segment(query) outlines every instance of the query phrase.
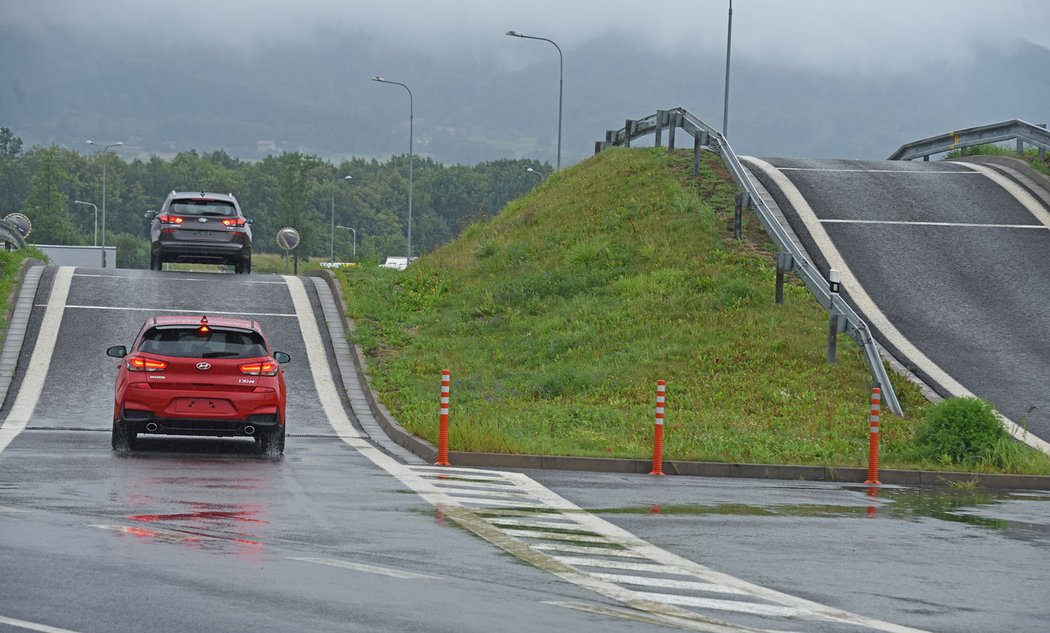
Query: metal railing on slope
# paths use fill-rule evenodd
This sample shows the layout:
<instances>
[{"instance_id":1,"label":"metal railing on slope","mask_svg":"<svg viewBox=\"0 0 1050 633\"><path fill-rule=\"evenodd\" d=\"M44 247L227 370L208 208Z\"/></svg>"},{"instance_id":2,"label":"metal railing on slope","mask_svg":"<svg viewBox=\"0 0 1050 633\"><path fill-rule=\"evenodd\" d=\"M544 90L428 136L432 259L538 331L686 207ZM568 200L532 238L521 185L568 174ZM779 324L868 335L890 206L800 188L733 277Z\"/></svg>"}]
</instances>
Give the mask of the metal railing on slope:
<instances>
[{"instance_id":1,"label":"metal railing on slope","mask_svg":"<svg viewBox=\"0 0 1050 633\"><path fill-rule=\"evenodd\" d=\"M1039 158L1045 160L1045 151L1050 148L1050 132L1044 126L1035 125L1019 119L964 129L904 144L890 156L888 160L910 160L920 157L928 161L931 155L947 152L965 147L1011 140L1017 140L1017 152L1021 155L1025 143L1039 148Z\"/></svg>"},{"instance_id":2,"label":"metal railing on slope","mask_svg":"<svg viewBox=\"0 0 1050 633\"><path fill-rule=\"evenodd\" d=\"M595 154L611 146L623 145L629 147L633 140L649 134L656 134L656 146L662 145L662 132L666 127L668 134L668 153L675 150L675 129L680 128L693 139L694 175L698 173L701 150L710 151L719 155L737 183L745 193L744 205L755 209L764 228L779 248L778 266L795 271L816 299L833 317L838 316L837 325L839 331L845 331L860 347L874 381L882 387L884 400L889 410L898 415L904 415L899 402L890 382L876 344L865 321L835 292L806 255L799 249L762 199L737 156L720 132L682 108L675 109L662 111L643 119L626 121L623 129L606 131L606 139L595 143Z\"/></svg>"}]
</instances>

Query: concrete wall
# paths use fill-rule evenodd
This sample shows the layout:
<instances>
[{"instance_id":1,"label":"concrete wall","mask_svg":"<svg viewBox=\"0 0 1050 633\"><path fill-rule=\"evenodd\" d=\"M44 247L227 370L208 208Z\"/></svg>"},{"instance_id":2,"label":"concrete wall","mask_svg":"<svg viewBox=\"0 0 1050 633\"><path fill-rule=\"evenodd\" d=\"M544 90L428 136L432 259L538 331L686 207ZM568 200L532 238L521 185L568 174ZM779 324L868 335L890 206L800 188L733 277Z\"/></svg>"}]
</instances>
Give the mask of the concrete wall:
<instances>
[{"instance_id":1,"label":"concrete wall","mask_svg":"<svg viewBox=\"0 0 1050 633\"><path fill-rule=\"evenodd\" d=\"M63 266L72 266L102 268L102 247L86 246L43 245L35 245L48 256L51 264ZM116 268L116 247L109 246L105 248L105 268Z\"/></svg>"}]
</instances>

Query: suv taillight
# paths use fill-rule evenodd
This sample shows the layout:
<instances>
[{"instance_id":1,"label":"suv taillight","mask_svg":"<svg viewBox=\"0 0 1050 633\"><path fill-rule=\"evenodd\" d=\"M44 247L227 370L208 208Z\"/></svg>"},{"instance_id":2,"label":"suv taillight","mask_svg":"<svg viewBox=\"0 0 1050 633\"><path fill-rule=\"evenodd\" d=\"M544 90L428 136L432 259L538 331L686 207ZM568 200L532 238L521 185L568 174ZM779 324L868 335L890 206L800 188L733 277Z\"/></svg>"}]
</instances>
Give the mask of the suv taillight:
<instances>
[{"instance_id":1,"label":"suv taillight","mask_svg":"<svg viewBox=\"0 0 1050 633\"><path fill-rule=\"evenodd\" d=\"M239 368L242 373L247 375L262 376L275 376L279 369L279 364L273 361L264 361L262 362L240 365Z\"/></svg>"},{"instance_id":2,"label":"suv taillight","mask_svg":"<svg viewBox=\"0 0 1050 633\"><path fill-rule=\"evenodd\" d=\"M164 214L159 216L159 220L161 224L174 224L176 225L184 223L185 218L169 214Z\"/></svg>"},{"instance_id":3,"label":"suv taillight","mask_svg":"<svg viewBox=\"0 0 1050 633\"><path fill-rule=\"evenodd\" d=\"M245 226L246 222L245 218L240 217L224 219L222 221L222 225L229 227L241 227Z\"/></svg>"},{"instance_id":4,"label":"suv taillight","mask_svg":"<svg viewBox=\"0 0 1050 633\"><path fill-rule=\"evenodd\" d=\"M153 372L162 371L167 368L168 363L164 361L140 357L132 356L126 358L126 366L129 371L140 371Z\"/></svg>"}]
</instances>

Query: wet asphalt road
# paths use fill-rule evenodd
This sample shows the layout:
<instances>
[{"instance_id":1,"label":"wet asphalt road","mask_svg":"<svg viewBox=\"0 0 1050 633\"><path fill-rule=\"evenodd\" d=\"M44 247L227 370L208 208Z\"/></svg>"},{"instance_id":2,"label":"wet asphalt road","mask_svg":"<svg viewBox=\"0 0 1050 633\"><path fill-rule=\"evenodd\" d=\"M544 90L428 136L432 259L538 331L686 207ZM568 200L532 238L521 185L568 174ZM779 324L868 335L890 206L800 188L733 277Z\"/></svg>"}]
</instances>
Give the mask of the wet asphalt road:
<instances>
[{"instance_id":1,"label":"wet asphalt road","mask_svg":"<svg viewBox=\"0 0 1050 633\"><path fill-rule=\"evenodd\" d=\"M1026 426L1041 439L1050 439L1050 323L1045 319L1050 291L1050 232L1021 202L993 180L962 165L948 162L805 160L776 158L766 160L781 171L806 199L833 244L865 290L902 335L965 388L989 402L1010 419ZM819 269L826 277L829 266L821 248L783 192L759 169L752 170L777 201ZM866 316L881 344L895 350L895 342ZM950 392L919 366L916 371L945 396Z\"/></svg>"},{"instance_id":2,"label":"wet asphalt road","mask_svg":"<svg viewBox=\"0 0 1050 633\"><path fill-rule=\"evenodd\" d=\"M74 276L52 363L29 427L0 455L0 631L57 630L26 627L32 624L85 633L100 631L617 631L668 630L665 626L623 617L624 605L521 561L451 521L403 483L337 437L322 408L306 363L307 348L284 281L278 277L83 270ZM532 478L599 517L681 557L766 587L880 620L934 632L994 630L1041 631L1050 613L1045 600L1050 586L1050 496L1038 493L999 496L884 490L874 499L863 490L829 485L535 471ZM109 450L109 432L115 359L104 356L106 346L129 343L148 312L163 308L256 313L274 348L293 355L287 367L289 440L283 459L259 456L251 440L145 438L136 453L118 456ZM750 627L790 631L868 631L867 627L719 612L719 618ZM37 338L43 307L34 310L27 347ZM45 303L55 271L48 269L36 303Z\"/></svg>"}]
</instances>

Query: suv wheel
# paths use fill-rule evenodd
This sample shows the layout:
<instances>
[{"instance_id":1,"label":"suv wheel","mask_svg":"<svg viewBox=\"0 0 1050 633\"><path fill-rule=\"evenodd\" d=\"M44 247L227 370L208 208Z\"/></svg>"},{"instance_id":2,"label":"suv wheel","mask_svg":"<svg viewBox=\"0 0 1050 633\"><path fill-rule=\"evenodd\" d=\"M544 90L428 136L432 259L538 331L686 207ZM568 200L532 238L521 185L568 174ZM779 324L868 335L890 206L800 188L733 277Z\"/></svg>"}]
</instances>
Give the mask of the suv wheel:
<instances>
[{"instance_id":1,"label":"suv wheel","mask_svg":"<svg viewBox=\"0 0 1050 633\"><path fill-rule=\"evenodd\" d=\"M117 452L124 453L131 451L135 448L136 433L130 431L123 420L115 419L112 426L111 439L112 449Z\"/></svg>"},{"instance_id":2,"label":"suv wheel","mask_svg":"<svg viewBox=\"0 0 1050 633\"><path fill-rule=\"evenodd\" d=\"M251 274L251 258L244 259L238 260L234 263L234 269L236 274Z\"/></svg>"},{"instance_id":3,"label":"suv wheel","mask_svg":"<svg viewBox=\"0 0 1050 633\"><path fill-rule=\"evenodd\" d=\"M154 271L161 271L163 268L163 261L161 255L159 251L151 251L150 262L150 269Z\"/></svg>"}]
</instances>

